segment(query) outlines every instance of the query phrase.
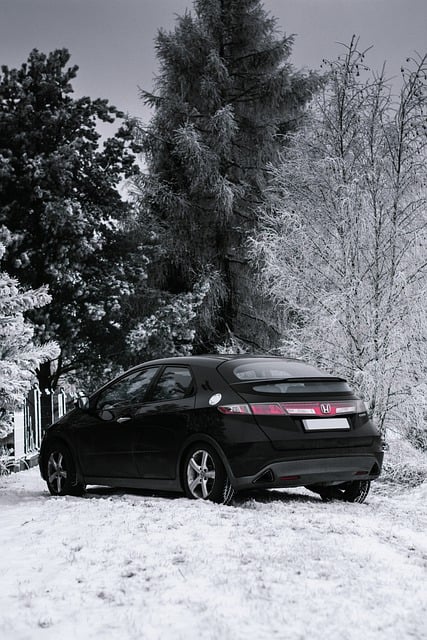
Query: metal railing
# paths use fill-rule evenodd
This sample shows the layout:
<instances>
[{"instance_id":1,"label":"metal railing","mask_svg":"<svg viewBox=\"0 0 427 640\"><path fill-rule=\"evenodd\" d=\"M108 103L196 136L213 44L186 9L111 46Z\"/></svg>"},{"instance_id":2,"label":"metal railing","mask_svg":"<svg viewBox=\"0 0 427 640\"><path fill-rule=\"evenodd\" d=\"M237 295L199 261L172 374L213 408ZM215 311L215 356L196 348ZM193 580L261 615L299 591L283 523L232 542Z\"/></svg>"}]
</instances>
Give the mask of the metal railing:
<instances>
[{"instance_id":1,"label":"metal railing","mask_svg":"<svg viewBox=\"0 0 427 640\"><path fill-rule=\"evenodd\" d=\"M21 407L14 413L14 454L15 458L20 458L25 457L37 452L39 450L43 434L46 428L53 422L64 415L71 406L73 400L67 396L63 389L53 392L41 392L37 385L28 394L24 400Z\"/></svg>"}]
</instances>

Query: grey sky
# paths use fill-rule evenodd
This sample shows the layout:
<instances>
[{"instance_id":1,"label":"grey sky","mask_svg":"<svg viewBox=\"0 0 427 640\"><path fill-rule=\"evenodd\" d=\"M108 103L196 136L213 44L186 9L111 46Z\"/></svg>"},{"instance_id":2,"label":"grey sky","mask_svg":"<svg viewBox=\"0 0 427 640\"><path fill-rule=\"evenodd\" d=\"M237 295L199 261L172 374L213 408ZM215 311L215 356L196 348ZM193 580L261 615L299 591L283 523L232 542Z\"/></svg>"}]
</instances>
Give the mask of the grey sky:
<instances>
[{"instance_id":1,"label":"grey sky","mask_svg":"<svg viewBox=\"0 0 427 640\"><path fill-rule=\"evenodd\" d=\"M193 5L191 0L0 0L0 64L19 66L34 47L46 52L58 47L67 47L72 55L71 62L79 65L80 69L74 86L77 94L109 98L111 102L120 108L146 120L149 116L138 97L137 85L150 90L157 65L154 50L154 38L159 27L171 28L177 15ZM340 49L336 42L348 42L354 32L359 35L362 48L374 45L367 62L376 69L386 60L389 75L398 75L401 62L416 49L420 53L427 52L427 0L264 0L265 8L278 19L278 26L283 32L297 34L292 59L296 67L318 67L323 57L336 57Z\"/></svg>"}]
</instances>

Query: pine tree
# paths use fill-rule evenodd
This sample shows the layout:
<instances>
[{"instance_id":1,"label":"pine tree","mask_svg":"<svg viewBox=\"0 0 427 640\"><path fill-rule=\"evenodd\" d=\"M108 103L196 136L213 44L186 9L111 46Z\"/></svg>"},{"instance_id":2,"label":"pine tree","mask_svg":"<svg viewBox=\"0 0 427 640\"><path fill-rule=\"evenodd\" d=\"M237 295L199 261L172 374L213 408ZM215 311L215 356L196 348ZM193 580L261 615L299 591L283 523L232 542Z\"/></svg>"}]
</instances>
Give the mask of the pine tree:
<instances>
[{"instance_id":1,"label":"pine tree","mask_svg":"<svg viewBox=\"0 0 427 640\"><path fill-rule=\"evenodd\" d=\"M48 307L31 312L38 334L42 340L56 338L60 344L61 352L57 367L51 368L48 362L39 371L40 388L55 387L61 373L105 365L111 360L120 361L125 342L127 309L131 306L131 297L144 275L145 259L132 234L133 214L130 204L122 200L117 189L123 179L136 171L129 127L125 124L100 148L97 124L113 122L123 115L105 100L73 97L72 83L78 67L67 67L70 54L63 48L46 55L35 50L18 70L2 67L0 77L0 221L14 234L14 241L7 251L6 264L8 272L28 287L48 286L53 300Z\"/></svg>"},{"instance_id":2,"label":"pine tree","mask_svg":"<svg viewBox=\"0 0 427 640\"><path fill-rule=\"evenodd\" d=\"M204 351L232 336L242 341L250 348L270 347L276 336L261 294L254 289L254 273L248 259L247 238L256 231L258 224L258 207L262 203L267 182L266 165L276 162L284 134L298 127L305 104L320 81L315 75L296 72L289 62L293 37L277 37L275 20L264 11L260 0L195 0L194 15L188 12L178 18L175 30L170 33L159 31L156 46L160 67L155 94L142 91L143 100L156 110L148 128L140 130L140 141L145 152L149 172L137 180L140 195L141 223L145 228L154 228L162 248L150 271L149 283L170 294L185 294L192 291L196 283L209 279L209 289L203 305L203 313L196 316L195 350Z\"/></svg>"},{"instance_id":3,"label":"pine tree","mask_svg":"<svg viewBox=\"0 0 427 640\"><path fill-rule=\"evenodd\" d=\"M58 346L53 342L40 346L34 344L34 326L25 317L28 311L44 306L50 302L51 298L48 294L46 286L35 290L21 288L17 280L11 277L5 271L0 271L0 437L5 436L11 427L8 418L8 413L21 403L26 393L30 388L35 379L37 369L43 361L49 360L57 357L59 350ZM10 241L10 235L4 227L0 230L0 262L4 255L6 243Z\"/></svg>"}]
</instances>

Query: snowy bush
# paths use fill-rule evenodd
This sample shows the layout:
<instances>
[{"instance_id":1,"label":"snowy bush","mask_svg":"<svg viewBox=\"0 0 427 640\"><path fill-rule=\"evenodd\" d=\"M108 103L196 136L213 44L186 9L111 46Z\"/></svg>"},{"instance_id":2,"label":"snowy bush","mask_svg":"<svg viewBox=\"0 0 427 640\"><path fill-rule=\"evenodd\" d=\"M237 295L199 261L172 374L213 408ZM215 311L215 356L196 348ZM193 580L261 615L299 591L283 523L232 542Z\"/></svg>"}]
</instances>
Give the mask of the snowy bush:
<instances>
[{"instance_id":1,"label":"snowy bush","mask_svg":"<svg viewBox=\"0 0 427 640\"><path fill-rule=\"evenodd\" d=\"M385 452L382 474L380 477L382 482L390 482L414 486L421 484L427 480L427 455L416 448L407 441L399 438L390 440L388 451Z\"/></svg>"}]
</instances>

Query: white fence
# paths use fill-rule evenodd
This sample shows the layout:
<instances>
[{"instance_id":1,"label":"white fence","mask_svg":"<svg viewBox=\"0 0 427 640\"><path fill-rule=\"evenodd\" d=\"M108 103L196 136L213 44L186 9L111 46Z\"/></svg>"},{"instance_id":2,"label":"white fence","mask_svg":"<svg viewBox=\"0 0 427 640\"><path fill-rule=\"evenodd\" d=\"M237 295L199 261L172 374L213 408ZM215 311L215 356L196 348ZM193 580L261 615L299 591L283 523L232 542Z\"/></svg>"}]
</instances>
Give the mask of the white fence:
<instances>
[{"instance_id":1,"label":"white fence","mask_svg":"<svg viewBox=\"0 0 427 640\"><path fill-rule=\"evenodd\" d=\"M65 414L67 410L67 403L69 408L70 402L62 389L51 393L41 392L39 388L35 387L28 395L25 399L21 409L14 413L14 452L15 458L20 458L39 450L43 433L47 426Z\"/></svg>"}]
</instances>

